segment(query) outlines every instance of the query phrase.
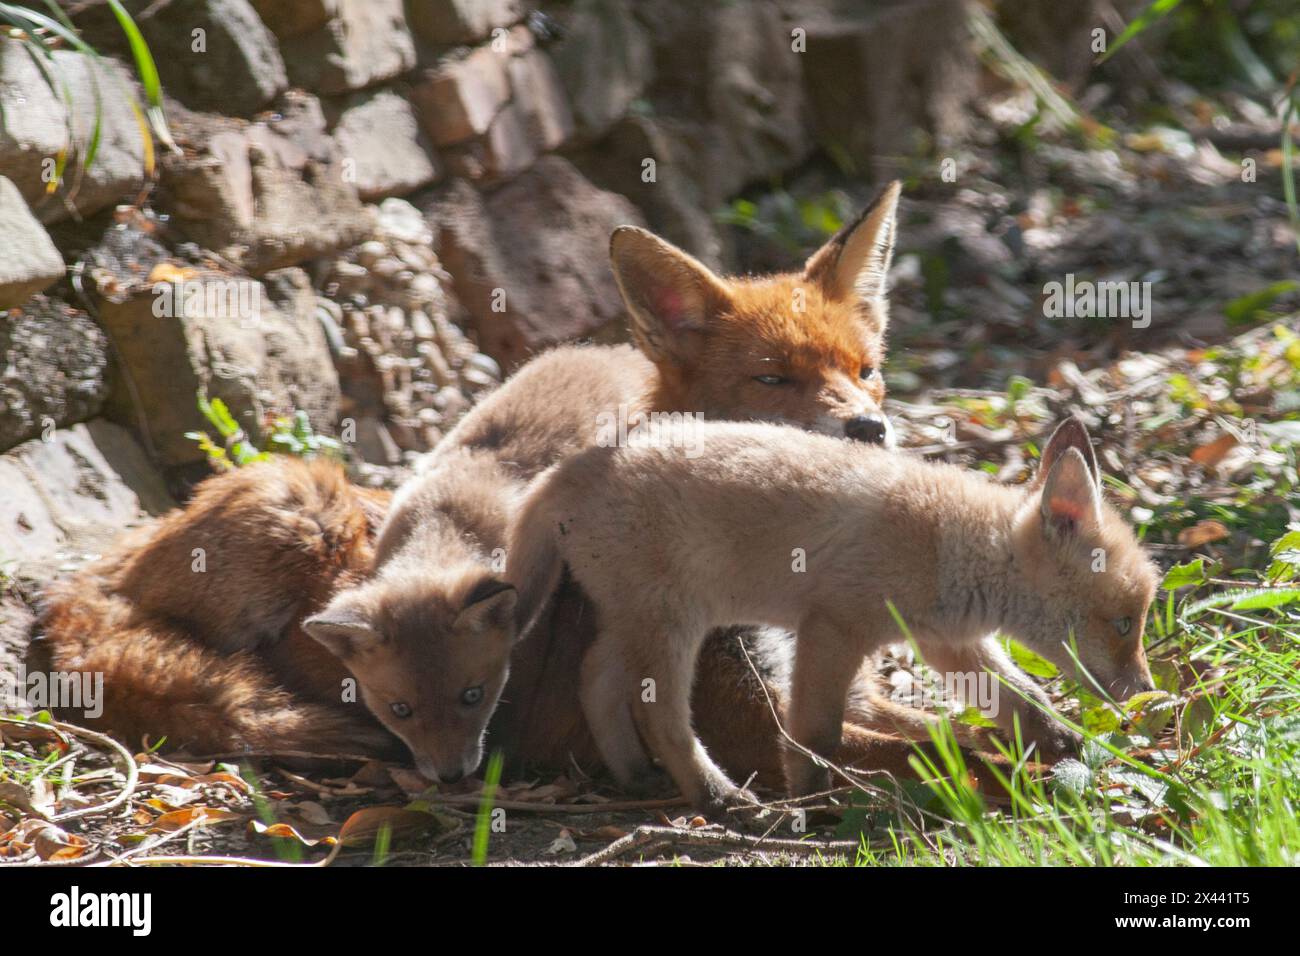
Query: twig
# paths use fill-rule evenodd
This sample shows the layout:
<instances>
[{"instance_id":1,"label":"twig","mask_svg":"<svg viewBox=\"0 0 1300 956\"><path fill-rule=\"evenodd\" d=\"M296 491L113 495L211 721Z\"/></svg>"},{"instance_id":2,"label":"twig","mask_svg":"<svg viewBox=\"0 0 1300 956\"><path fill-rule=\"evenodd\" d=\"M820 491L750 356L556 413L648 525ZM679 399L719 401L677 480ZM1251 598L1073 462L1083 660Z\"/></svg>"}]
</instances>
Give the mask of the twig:
<instances>
[{"instance_id":1,"label":"twig","mask_svg":"<svg viewBox=\"0 0 1300 956\"><path fill-rule=\"evenodd\" d=\"M680 797L675 798L584 804L557 804L512 800L494 800L492 806L503 809L529 812L586 813L619 812L649 809L668 809L688 806L688 801ZM436 795L421 798L431 803L439 803L452 806L465 805L477 806L481 799L481 794L454 794Z\"/></svg>"},{"instance_id":2,"label":"twig","mask_svg":"<svg viewBox=\"0 0 1300 956\"><path fill-rule=\"evenodd\" d=\"M125 803L137 789L139 774L138 767L132 755L117 741L103 734L60 721L53 721L48 724L41 724L9 717L0 717L0 721L29 727L44 727L53 728L76 737L83 737L102 745L116 753L127 766L127 781L122 791L111 800L103 804L66 811L49 817L49 822L60 823L69 820L105 813Z\"/></svg>"},{"instance_id":3,"label":"twig","mask_svg":"<svg viewBox=\"0 0 1300 956\"><path fill-rule=\"evenodd\" d=\"M650 844L695 846L716 849L737 849L795 853L856 852L861 844L851 840L814 842L799 840L752 836L729 830L682 829L673 827L643 825L600 850L566 865L574 867L585 867L603 864L636 849L647 848Z\"/></svg>"}]
</instances>

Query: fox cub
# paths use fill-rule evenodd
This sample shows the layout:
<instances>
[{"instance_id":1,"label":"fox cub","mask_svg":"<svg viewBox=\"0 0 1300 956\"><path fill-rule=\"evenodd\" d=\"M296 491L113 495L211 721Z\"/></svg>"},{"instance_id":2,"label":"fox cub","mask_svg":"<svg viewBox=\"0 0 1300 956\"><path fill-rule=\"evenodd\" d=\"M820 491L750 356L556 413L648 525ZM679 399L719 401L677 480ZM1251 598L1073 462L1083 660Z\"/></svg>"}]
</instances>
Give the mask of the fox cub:
<instances>
[{"instance_id":1,"label":"fox cub","mask_svg":"<svg viewBox=\"0 0 1300 956\"><path fill-rule=\"evenodd\" d=\"M774 420L870 443L891 444L892 431L881 409L887 275L900 185L893 182L866 211L810 259L803 273L751 279L724 279L662 240L640 229L620 228L611 239L611 261L640 351L625 347L563 347L534 359L469 414L421 464L420 473L398 492L378 540L372 577L336 596L303 626L348 665L375 717L408 744L422 772L434 779L451 782L476 770L499 701L505 703L496 741L518 764L582 762L593 749L576 694L579 663L593 630L580 593L565 592L544 638L513 648L515 591L504 579L505 525L530 480L564 458L638 428L654 414ZM701 658L704 725L739 771L781 769L774 731L758 746L751 728L767 714L766 699L782 700L781 687L755 688L745 675L737 678L736 632L714 636ZM906 768L906 746L862 728L853 733L857 753L882 759L898 743L888 769ZM750 642L766 676L783 666L769 658L780 642L758 639Z\"/></svg>"},{"instance_id":2,"label":"fox cub","mask_svg":"<svg viewBox=\"0 0 1300 956\"><path fill-rule=\"evenodd\" d=\"M864 657L900 636L891 608L903 619L930 664L949 672L994 672L1026 695L996 715L1004 728L1016 717L1031 735L1054 736L1047 697L1007 657L990 635L996 630L1013 637L1073 675L1077 661L1103 690L1119 699L1153 687L1143 648L1143 624L1158 578L1128 525L1102 500L1097 466L1084 426L1072 417L1051 436L1035 480L1025 489L1000 486L965 470L777 426L721 423L703 426L702 456L680 453L681 435L671 427L625 449L591 449L561 464L533 486L512 530L507 578L519 588L519 613L524 625L557 582L564 564L595 604L601 634L583 661L581 700L605 763L620 780L629 781L650 769L643 742L694 804L709 809L750 798L717 766L691 729L690 693L696 656L709 629L744 621L788 628L797 634L788 723L791 738L816 754L831 755L840 741L846 692ZM785 749L786 783L794 796L814 792L827 781L815 762L794 747Z\"/></svg>"}]
</instances>

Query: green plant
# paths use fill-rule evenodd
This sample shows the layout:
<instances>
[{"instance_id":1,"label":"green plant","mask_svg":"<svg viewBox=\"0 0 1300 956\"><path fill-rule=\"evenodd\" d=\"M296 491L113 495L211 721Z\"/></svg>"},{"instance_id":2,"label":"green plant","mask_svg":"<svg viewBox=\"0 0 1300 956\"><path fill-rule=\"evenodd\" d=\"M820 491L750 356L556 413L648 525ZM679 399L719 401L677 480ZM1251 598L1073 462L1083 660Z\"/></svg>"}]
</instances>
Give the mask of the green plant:
<instances>
[{"instance_id":1,"label":"green plant","mask_svg":"<svg viewBox=\"0 0 1300 956\"><path fill-rule=\"evenodd\" d=\"M74 24L54 0L44 0L52 15L11 3L0 3L0 23L9 25L8 35L24 44L49 86L64 102L67 108L67 143L55 157L55 171L46 188L47 194L53 194L62 183L70 154L76 154L81 172L92 167L102 141L103 100L99 82L100 69L90 70L94 101L94 120L88 140L78 145L72 117L75 106L71 92L61 76L53 54L62 44L91 59L97 67L102 63L101 54L81 38ZM145 175L152 176L155 168L154 137L173 151L179 150L172 138L163 113L162 92L155 62L148 46L133 19L118 0L107 0L118 23L127 38L148 105L142 108L133 93L124 87L118 91L127 100L138 120L144 148ZM0 125L5 122L0 110Z\"/></svg>"},{"instance_id":2,"label":"green plant","mask_svg":"<svg viewBox=\"0 0 1300 956\"><path fill-rule=\"evenodd\" d=\"M204 393L199 393L197 403L199 410L215 429L222 440L222 444L217 444L206 431L186 432L185 437L198 443L200 448L207 456L211 465L219 471L268 460L270 455L260 451L250 442L224 402L219 398L208 400Z\"/></svg>"},{"instance_id":3,"label":"green plant","mask_svg":"<svg viewBox=\"0 0 1300 956\"><path fill-rule=\"evenodd\" d=\"M197 399L197 406L216 431L221 441L220 445L205 431L187 432L185 437L197 442L216 470L226 470L269 460L272 452L312 459L320 454L341 460L343 448L337 440L315 433L305 412L299 410L292 415L279 417L272 424L267 451L260 450L252 443L222 400L218 398L209 399L201 392Z\"/></svg>"}]
</instances>

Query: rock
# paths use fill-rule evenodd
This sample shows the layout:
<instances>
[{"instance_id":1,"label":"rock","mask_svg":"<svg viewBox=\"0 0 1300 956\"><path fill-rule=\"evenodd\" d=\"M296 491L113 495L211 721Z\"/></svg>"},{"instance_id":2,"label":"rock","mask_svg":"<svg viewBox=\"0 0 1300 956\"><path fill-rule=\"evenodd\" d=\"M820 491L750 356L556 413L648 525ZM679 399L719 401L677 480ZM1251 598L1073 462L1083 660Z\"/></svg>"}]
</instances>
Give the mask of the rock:
<instances>
[{"instance_id":1,"label":"rock","mask_svg":"<svg viewBox=\"0 0 1300 956\"><path fill-rule=\"evenodd\" d=\"M153 456L164 465L180 465L203 460L203 454L184 432L213 430L196 409L197 394L222 399L257 447L265 446L265 425L275 417L302 410L316 430L329 433L337 422L339 383L321 324L316 316L316 297L304 272L292 269L268 275L266 286L251 278L172 267L176 281L140 286L99 299L99 320L112 337L120 363L107 413L112 420L143 429Z\"/></svg>"},{"instance_id":2,"label":"rock","mask_svg":"<svg viewBox=\"0 0 1300 956\"><path fill-rule=\"evenodd\" d=\"M400 464L402 459L401 451L385 424L373 416L364 416L356 420L356 450L364 462L371 464L386 465L390 466Z\"/></svg>"},{"instance_id":3,"label":"rock","mask_svg":"<svg viewBox=\"0 0 1300 956\"><path fill-rule=\"evenodd\" d=\"M414 43L407 26L402 0L338 0L336 14L320 27L293 37L293 42L285 44L284 53L290 77L294 84L321 94L338 94L365 88L401 75L414 67L416 62Z\"/></svg>"},{"instance_id":4,"label":"rock","mask_svg":"<svg viewBox=\"0 0 1300 956\"><path fill-rule=\"evenodd\" d=\"M31 440L0 456L0 557L18 562L23 575L47 580L62 562L80 559L88 551L100 551L127 526L140 520L142 512L161 513L173 504L162 483L129 431L100 419L53 432L48 441Z\"/></svg>"},{"instance_id":5,"label":"rock","mask_svg":"<svg viewBox=\"0 0 1300 956\"><path fill-rule=\"evenodd\" d=\"M351 161L355 172L355 183L362 199L368 201L409 194L433 182L439 173L432 149L421 129L413 107L406 99L387 89L370 93L356 94L345 101L333 124L333 135L344 163Z\"/></svg>"},{"instance_id":6,"label":"rock","mask_svg":"<svg viewBox=\"0 0 1300 956\"><path fill-rule=\"evenodd\" d=\"M446 60L428 73L412 93L424 127L435 144L443 146L459 143L487 133L497 115L510 100L510 84L507 68L508 55L494 51L489 45L472 50L468 55Z\"/></svg>"},{"instance_id":7,"label":"rock","mask_svg":"<svg viewBox=\"0 0 1300 956\"><path fill-rule=\"evenodd\" d=\"M653 230L716 269L721 266L722 244L714 219L707 210L716 207L705 200L689 148L664 124L649 117L631 115L617 122L599 142L571 153L569 157L582 173L598 187L623 195L641 210ZM643 177L646 159L654 159L654 180Z\"/></svg>"},{"instance_id":8,"label":"rock","mask_svg":"<svg viewBox=\"0 0 1300 956\"><path fill-rule=\"evenodd\" d=\"M407 0L407 16L412 29L425 41L435 46L441 46L474 42L488 37L494 29L507 27L522 19L525 12L522 0Z\"/></svg>"},{"instance_id":9,"label":"rock","mask_svg":"<svg viewBox=\"0 0 1300 956\"><path fill-rule=\"evenodd\" d=\"M578 0L574 3L546 4L545 8L561 25L561 39L548 49L572 109L577 134L587 141L597 139L626 114L634 101L643 94L654 73L653 51L647 32L635 18L631 0Z\"/></svg>"},{"instance_id":10,"label":"rock","mask_svg":"<svg viewBox=\"0 0 1300 956\"><path fill-rule=\"evenodd\" d=\"M574 119L564 92L551 60L542 50L534 49L511 58L508 67L514 100L518 105L530 138L540 151L549 151L559 148L574 133Z\"/></svg>"},{"instance_id":11,"label":"rock","mask_svg":"<svg viewBox=\"0 0 1300 956\"><path fill-rule=\"evenodd\" d=\"M107 397L108 340L101 329L82 311L73 309L58 301L39 296L5 315L0 313L0 450L97 415Z\"/></svg>"},{"instance_id":12,"label":"rock","mask_svg":"<svg viewBox=\"0 0 1300 956\"><path fill-rule=\"evenodd\" d=\"M150 0L125 0L124 6L131 13L150 48L166 93L192 109L247 115L257 112L288 87L288 76L275 38L248 0L173 0L160 4ZM110 52L126 63L132 61L128 41L107 4L93 4L74 19L86 39L102 51Z\"/></svg>"},{"instance_id":13,"label":"rock","mask_svg":"<svg viewBox=\"0 0 1300 956\"><path fill-rule=\"evenodd\" d=\"M625 313L608 261L608 237L617 225L643 223L639 212L623 198L595 188L566 160L550 155L510 182L485 196L460 180L431 198L425 214L440 227L439 257L453 278L454 291L468 312L481 349L508 369L546 345L599 332L618 334Z\"/></svg>"},{"instance_id":14,"label":"rock","mask_svg":"<svg viewBox=\"0 0 1300 956\"><path fill-rule=\"evenodd\" d=\"M389 198L379 204L377 231L381 234L395 240L410 244L430 245L433 240L433 232L421 212L409 202L396 198Z\"/></svg>"},{"instance_id":15,"label":"rock","mask_svg":"<svg viewBox=\"0 0 1300 956\"><path fill-rule=\"evenodd\" d=\"M340 0L252 0L252 4L263 23L280 39L296 37L324 26L339 13Z\"/></svg>"},{"instance_id":16,"label":"rock","mask_svg":"<svg viewBox=\"0 0 1300 956\"><path fill-rule=\"evenodd\" d=\"M176 123L177 138L192 147L182 156L164 157L159 202L189 238L253 274L295 264L355 245L369 237L372 225L335 143L326 135L319 106L303 105L283 122L243 123L195 115Z\"/></svg>"},{"instance_id":17,"label":"rock","mask_svg":"<svg viewBox=\"0 0 1300 956\"><path fill-rule=\"evenodd\" d=\"M486 184L491 184L509 179L532 166L538 155L537 144L531 135L523 112L515 103L509 103L499 112L485 135L465 144L448 148L446 155L449 168L455 175Z\"/></svg>"},{"instance_id":18,"label":"rock","mask_svg":"<svg viewBox=\"0 0 1300 956\"><path fill-rule=\"evenodd\" d=\"M128 196L136 195L144 184L144 145L141 131L124 91L137 92L130 74L120 65L108 59L95 62L74 51L55 51L46 67L61 82L72 102L71 119L61 93L54 91L22 41L0 38L0 107L4 120L0 125L0 175L11 179L39 219L47 224L68 218L74 209L79 215L89 216ZM77 159L90 141L95 121L94 109L96 81L100 89L115 92L101 97L99 150L90 168L81 170ZM45 192L58 154L68 148L71 152L62 184L52 196ZM71 145L68 136L69 123L74 131Z\"/></svg>"},{"instance_id":19,"label":"rock","mask_svg":"<svg viewBox=\"0 0 1300 956\"><path fill-rule=\"evenodd\" d=\"M962 0L916 0L874 5L853 16L807 23L807 51L803 58L814 132L822 145L851 159L859 168L883 174L890 171L883 158L911 151L918 133L941 141L956 137L966 125L966 104L975 87L976 66L971 50Z\"/></svg>"},{"instance_id":20,"label":"rock","mask_svg":"<svg viewBox=\"0 0 1300 956\"><path fill-rule=\"evenodd\" d=\"M20 304L64 275L65 269L63 259L43 227L33 216L26 202L14 184L0 175L0 310L9 309Z\"/></svg>"}]
</instances>

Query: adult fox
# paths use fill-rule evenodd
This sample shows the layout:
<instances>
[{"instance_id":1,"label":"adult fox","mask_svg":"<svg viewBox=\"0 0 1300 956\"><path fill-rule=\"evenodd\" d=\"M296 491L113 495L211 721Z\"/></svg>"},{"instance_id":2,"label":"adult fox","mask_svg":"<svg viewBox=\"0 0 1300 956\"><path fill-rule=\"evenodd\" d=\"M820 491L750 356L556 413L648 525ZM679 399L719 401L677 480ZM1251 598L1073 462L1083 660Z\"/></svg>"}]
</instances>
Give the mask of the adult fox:
<instances>
[{"instance_id":1,"label":"adult fox","mask_svg":"<svg viewBox=\"0 0 1300 956\"><path fill-rule=\"evenodd\" d=\"M564 588L536 637L515 649L508 683L503 683L515 637L492 541L504 542L504 519L513 489L562 458L600 441L611 416L623 423L649 412L701 413L707 418L776 421L874 443L891 443L880 374L887 321L885 281L892 252L899 185L893 182L862 215L825 244L799 273L755 279L722 279L688 255L642 229L621 228L611 238L611 257L640 351L627 347L560 348L535 359L469 414L431 455L426 471L435 475L419 525L426 534L428 570L457 557L462 576L431 581L403 565L395 575L370 575L381 496L350 487L328 466L282 461L216 477L201 486L192 503L48 594L43 629L52 669L105 672L103 725L128 738L147 732L194 751L373 751L392 744L376 720L405 741L428 776L454 780L478 763L483 726L495 714L489 737L517 764L594 764L598 758L575 694L579 662L593 630L580 593ZM714 634L701 655L695 707L698 731L728 771L780 785L781 749L768 704L783 709L789 673L788 643L765 632ZM842 758L864 766L904 772L911 745L861 724L848 725ZM886 717L850 702L849 714L883 728L900 719L915 736L922 722L900 709ZM404 545L412 523L397 516L385 528L394 552ZM341 684L354 676L368 708L341 702ZM194 549L204 549L205 572L189 573ZM755 681L746 651L764 678Z\"/></svg>"}]
</instances>

